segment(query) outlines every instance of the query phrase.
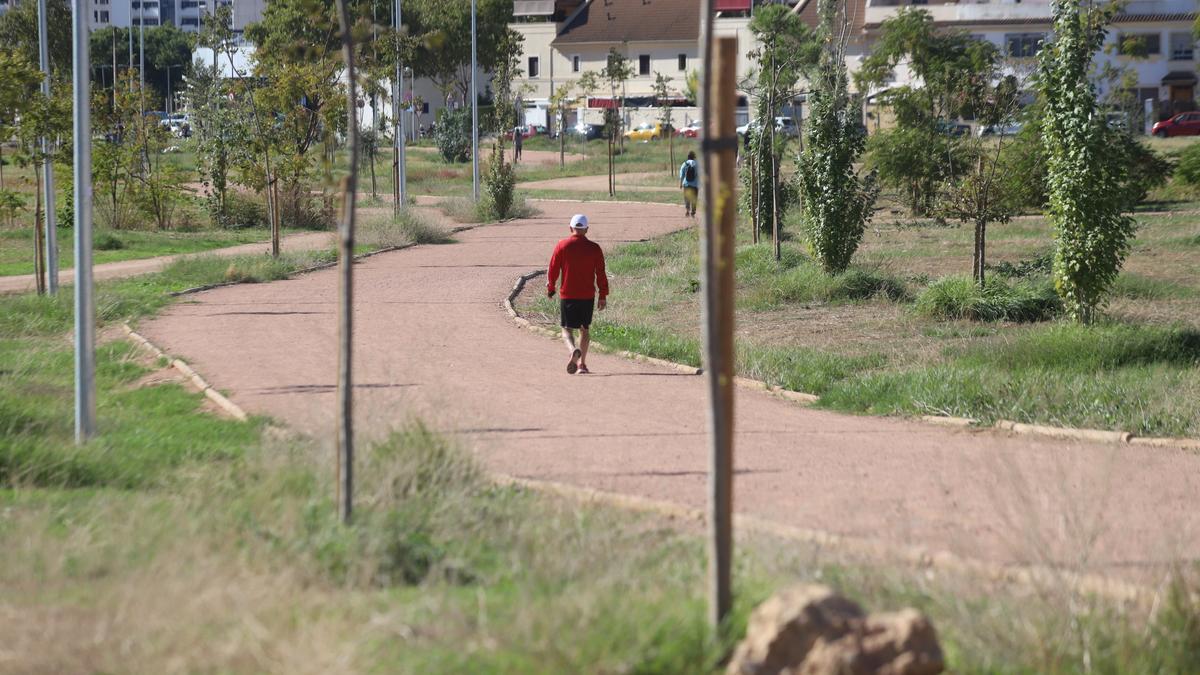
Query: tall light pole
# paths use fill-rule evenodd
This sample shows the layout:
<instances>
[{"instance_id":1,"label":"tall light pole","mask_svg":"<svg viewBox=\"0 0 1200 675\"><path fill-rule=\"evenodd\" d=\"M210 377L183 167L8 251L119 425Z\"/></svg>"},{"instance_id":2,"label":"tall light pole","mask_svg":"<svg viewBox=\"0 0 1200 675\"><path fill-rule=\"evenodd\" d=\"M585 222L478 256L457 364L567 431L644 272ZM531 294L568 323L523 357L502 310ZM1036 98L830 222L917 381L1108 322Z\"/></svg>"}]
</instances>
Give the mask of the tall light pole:
<instances>
[{"instance_id":1,"label":"tall light pole","mask_svg":"<svg viewBox=\"0 0 1200 675\"><path fill-rule=\"evenodd\" d=\"M400 204L404 206L407 202L406 148L406 140L404 122L404 117L399 107L395 111L397 120L394 136L398 137L398 170ZM398 59L396 65L398 100L403 106L403 70ZM402 0L396 0L396 24L397 31L401 30L402 22Z\"/></svg>"},{"instance_id":2,"label":"tall light pole","mask_svg":"<svg viewBox=\"0 0 1200 675\"><path fill-rule=\"evenodd\" d=\"M479 199L479 144L478 121L478 99L476 82L477 62L477 21L476 0L471 0L471 60L470 90L472 118L472 165L473 187L473 198L477 203Z\"/></svg>"},{"instance_id":3,"label":"tall light pole","mask_svg":"<svg viewBox=\"0 0 1200 675\"><path fill-rule=\"evenodd\" d=\"M144 118L145 112L144 94L145 84L144 53L144 8L145 0L134 0L138 2L139 28L139 84L140 113Z\"/></svg>"},{"instance_id":4,"label":"tall light pole","mask_svg":"<svg viewBox=\"0 0 1200 675\"><path fill-rule=\"evenodd\" d=\"M40 140L43 156L45 223L46 268L48 276L48 290L50 295L56 295L58 288L58 262L53 164L50 154L52 140L43 136ZM38 29L40 66L43 74L42 93L48 100L50 96L50 84L51 80L48 49L46 0L38 0Z\"/></svg>"},{"instance_id":5,"label":"tall light pole","mask_svg":"<svg viewBox=\"0 0 1200 675\"><path fill-rule=\"evenodd\" d=\"M395 0L391 13L392 28L396 30L395 69L391 77L391 113L392 117L391 124L391 161L392 197L396 202L390 206L393 214L400 217L400 211L404 206L404 201L407 197L403 178L404 166L404 139L401 133L405 127L400 111L400 100L402 92L400 54L401 7L400 0Z\"/></svg>"},{"instance_id":6,"label":"tall light pole","mask_svg":"<svg viewBox=\"0 0 1200 675\"><path fill-rule=\"evenodd\" d=\"M92 207L90 97L89 36L87 21L87 0L75 0L73 11L73 100L74 164L73 170L74 190L75 276L74 290L75 310L75 428L76 443L82 444L95 433L95 399L94 314L92 270Z\"/></svg>"}]
</instances>

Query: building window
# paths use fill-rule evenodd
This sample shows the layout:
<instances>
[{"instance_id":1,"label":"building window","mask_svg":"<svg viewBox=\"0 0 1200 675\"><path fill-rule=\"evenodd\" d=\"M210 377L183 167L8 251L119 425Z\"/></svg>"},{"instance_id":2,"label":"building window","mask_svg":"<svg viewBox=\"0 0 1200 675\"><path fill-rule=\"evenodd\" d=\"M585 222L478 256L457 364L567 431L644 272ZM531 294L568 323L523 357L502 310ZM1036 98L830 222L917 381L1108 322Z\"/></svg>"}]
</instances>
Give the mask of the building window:
<instances>
[{"instance_id":1,"label":"building window","mask_svg":"<svg viewBox=\"0 0 1200 675\"><path fill-rule=\"evenodd\" d=\"M678 64L677 69L680 71L685 71L687 67L687 54L679 54L677 58Z\"/></svg>"},{"instance_id":2,"label":"building window","mask_svg":"<svg viewBox=\"0 0 1200 675\"><path fill-rule=\"evenodd\" d=\"M1118 53L1124 56L1141 57L1161 54L1161 35L1154 33L1147 33L1143 34L1119 34L1117 38L1118 42Z\"/></svg>"},{"instance_id":3,"label":"building window","mask_svg":"<svg viewBox=\"0 0 1200 675\"><path fill-rule=\"evenodd\" d=\"M639 75L650 75L650 55L639 55Z\"/></svg>"},{"instance_id":4,"label":"building window","mask_svg":"<svg viewBox=\"0 0 1200 675\"><path fill-rule=\"evenodd\" d=\"M181 20L181 26L198 26L198 18L194 17L182 17Z\"/></svg>"},{"instance_id":5,"label":"building window","mask_svg":"<svg viewBox=\"0 0 1200 675\"><path fill-rule=\"evenodd\" d=\"M1044 38L1043 33L1022 33L1018 34L1005 34L1005 41L1009 56L1019 58L1036 56L1041 48L1041 44Z\"/></svg>"},{"instance_id":6,"label":"building window","mask_svg":"<svg viewBox=\"0 0 1200 675\"><path fill-rule=\"evenodd\" d=\"M572 72L580 72L581 66L581 57L578 55L574 55L571 57L572 63Z\"/></svg>"},{"instance_id":7,"label":"building window","mask_svg":"<svg viewBox=\"0 0 1200 675\"><path fill-rule=\"evenodd\" d=\"M529 57L528 62L528 77L535 78L539 76L539 57Z\"/></svg>"},{"instance_id":8,"label":"building window","mask_svg":"<svg viewBox=\"0 0 1200 675\"><path fill-rule=\"evenodd\" d=\"M99 14L100 14L100 23L110 23L110 12L106 10L102 10Z\"/></svg>"},{"instance_id":9,"label":"building window","mask_svg":"<svg viewBox=\"0 0 1200 675\"><path fill-rule=\"evenodd\" d=\"M1170 36L1171 60L1190 61L1194 59L1194 41L1191 33L1187 32L1173 33Z\"/></svg>"}]
</instances>

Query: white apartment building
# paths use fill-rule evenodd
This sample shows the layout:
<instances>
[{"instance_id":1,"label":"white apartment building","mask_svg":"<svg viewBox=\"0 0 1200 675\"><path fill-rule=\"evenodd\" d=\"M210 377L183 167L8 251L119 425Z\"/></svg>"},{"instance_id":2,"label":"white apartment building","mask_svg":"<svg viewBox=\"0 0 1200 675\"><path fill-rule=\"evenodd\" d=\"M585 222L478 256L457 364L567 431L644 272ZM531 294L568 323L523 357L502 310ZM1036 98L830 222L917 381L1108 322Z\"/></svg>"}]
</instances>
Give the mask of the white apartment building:
<instances>
[{"instance_id":1,"label":"white apartment building","mask_svg":"<svg viewBox=\"0 0 1200 675\"><path fill-rule=\"evenodd\" d=\"M150 27L171 24L189 32L197 32L201 26L203 17L213 11L213 7L233 7L233 29L239 33L246 24L261 19L266 0L84 0L89 16L89 29L94 30L112 26L124 28L143 26ZM0 0L0 15L19 2L32 2L36 0Z\"/></svg>"},{"instance_id":2,"label":"white apartment building","mask_svg":"<svg viewBox=\"0 0 1200 675\"><path fill-rule=\"evenodd\" d=\"M1109 65L1131 71L1136 82L1137 101L1153 100L1159 117L1194 108L1197 78L1196 43L1191 30L1197 15L1197 0L1132 0L1114 19L1104 48L1096 57L1096 66ZM958 2L943 0L865 0L864 34L867 45L877 36L881 23L905 6L918 5L933 16L936 25L949 29L962 30L996 45L1007 60L1009 68L1018 72L1030 72L1036 65L1036 56L1045 40L1051 39L1051 8L1048 0L962 0ZM896 84L911 83L910 73L900 67L896 74ZM1131 54L1127 47L1135 44L1139 48Z\"/></svg>"},{"instance_id":3,"label":"white apartment building","mask_svg":"<svg viewBox=\"0 0 1200 675\"><path fill-rule=\"evenodd\" d=\"M636 123L656 118L652 93L656 72L672 77L672 92L682 99L688 72L698 69L699 11L697 0L514 0L515 29L524 36L522 87L531 115L542 115L554 88L577 80L582 73L604 69L609 48L615 48L630 61L634 71L623 92L629 109L628 122ZM1196 47L1191 28L1197 16L1197 0L1131 0L1113 22L1105 51L1097 56L1097 65L1106 63L1130 69L1135 75L1138 100L1156 100L1159 116L1195 108ZM1032 69L1039 46L1050 35L1051 19L1049 0L849 0L848 9L853 36L847 52L847 67L856 70L878 36L881 23L905 7L917 7L931 13L937 25L948 30L962 30L998 46L1014 68ZM751 65L745 54L756 47L748 27L750 14L763 0L716 0L715 35L739 37L738 79L749 73ZM586 121L600 121L604 108L611 106L611 94L603 86L589 98L577 117ZM816 26L816 0L786 0L809 26ZM694 107L678 107L676 124L681 125L698 114ZM1132 44L1127 38L1138 38L1139 54L1123 54L1121 45ZM892 85L911 83L910 74L901 66Z\"/></svg>"}]
</instances>

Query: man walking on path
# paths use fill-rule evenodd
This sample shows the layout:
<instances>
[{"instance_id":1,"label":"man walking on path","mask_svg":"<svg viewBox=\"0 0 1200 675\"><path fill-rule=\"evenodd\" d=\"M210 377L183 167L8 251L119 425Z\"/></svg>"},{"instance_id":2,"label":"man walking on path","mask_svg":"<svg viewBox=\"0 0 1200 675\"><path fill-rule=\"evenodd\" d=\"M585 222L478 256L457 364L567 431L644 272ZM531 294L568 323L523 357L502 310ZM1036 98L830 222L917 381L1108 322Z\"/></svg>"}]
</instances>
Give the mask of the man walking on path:
<instances>
[{"instance_id":1,"label":"man walking on path","mask_svg":"<svg viewBox=\"0 0 1200 675\"><path fill-rule=\"evenodd\" d=\"M684 194L685 214L690 217L695 217L698 198L699 178L699 170L694 151L689 151L686 161L680 166L679 177L681 186Z\"/></svg>"},{"instance_id":2,"label":"man walking on path","mask_svg":"<svg viewBox=\"0 0 1200 675\"><path fill-rule=\"evenodd\" d=\"M595 306L604 311L609 288L605 270L604 254L600 246L587 238L588 220L584 214L575 214L570 223L571 236L558 242L551 257L548 272L547 297L554 298L560 274L562 278L560 298L560 321L563 339L571 355L567 367L568 374L588 374L586 359L589 343L589 330ZM577 328L580 332L580 340L577 348L573 332ZM599 295L598 303L594 300L598 289Z\"/></svg>"},{"instance_id":3,"label":"man walking on path","mask_svg":"<svg viewBox=\"0 0 1200 675\"><path fill-rule=\"evenodd\" d=\"M514 162L519 162L521 158L524 134L524 130L521 126L514 129Z\"/></svg>"}]
</instances>

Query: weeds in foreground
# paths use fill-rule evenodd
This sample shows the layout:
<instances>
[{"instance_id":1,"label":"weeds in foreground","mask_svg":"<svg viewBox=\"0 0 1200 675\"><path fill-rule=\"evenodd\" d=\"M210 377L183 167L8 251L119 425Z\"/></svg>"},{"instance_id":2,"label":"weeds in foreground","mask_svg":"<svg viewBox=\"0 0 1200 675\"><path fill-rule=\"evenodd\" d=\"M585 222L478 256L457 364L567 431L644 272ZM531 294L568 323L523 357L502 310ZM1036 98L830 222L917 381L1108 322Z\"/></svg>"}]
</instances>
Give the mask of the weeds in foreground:
<instances>
[{"instance_id":1,"label":"weeds in foreground","mask_svg":"<svg viewBox=\"0 0 1200 675\"><path fill-rule=\"evenodd\" d=\"M503 220L514 220L534 217L541 212L530 204L523 195L518 193L513 196L508 216L504 218L497 214L496 210L488 197L481 198L479 202L474 202L470 199L460 197L443 200L439 206L445 214L455 221L463 224L491 223Z\"/></svg>"}]
</instances>

